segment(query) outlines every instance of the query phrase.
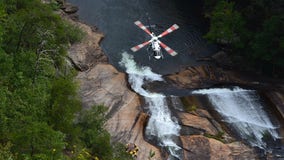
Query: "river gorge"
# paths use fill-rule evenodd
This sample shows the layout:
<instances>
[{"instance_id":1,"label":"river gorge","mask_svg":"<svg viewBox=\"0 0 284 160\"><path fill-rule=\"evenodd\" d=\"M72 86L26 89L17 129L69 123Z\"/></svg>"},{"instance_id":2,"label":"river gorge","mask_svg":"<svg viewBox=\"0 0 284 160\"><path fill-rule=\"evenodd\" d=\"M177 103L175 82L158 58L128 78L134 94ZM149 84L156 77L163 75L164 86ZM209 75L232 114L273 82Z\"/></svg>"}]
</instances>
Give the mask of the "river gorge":
<instances>
[{"instance_id":1,"label":"river gorge","mask_svg":"<svg viewBox=\"0 0 284 160\"><path fill-rule=\"evenodd\" d=\"M207 43L202 37L202 21L194 16L185 18L184 13L177 9L177 4L169 0L162 4L155 1L144 1L132 0L131 2L110 0L106 1L87 1L69 0L79 7L79 19L89 25L96 25L99 32L82 23L76 22L87 34L86 38L79 44L70 47L69 56L75 65L81 69L77 77L80 84L80 93L84 106L88 108L95 104L103 104L108 107L107 122L105 126L110 133L113 141L118 141L125 144L131 142L137 144L140 148L137 159L143 160L148 158L151 151L155 152L153 159L161 160L166 159L172 160L203 159L278 159L284 158L283 133L283 115L276 109L283 108L284 97L283 83L275 83L271 80L262 81L254 77L248 77L244 74L220 68L211 63L197 61L198 57L211 56L217 51L215 46ZM173 23L178 23L181 29L164 40L179 52L179 56L172 58L168 56L160 61L149 60L147 53L142 51L136 54L130 53L129 48L145 40L145 35L132 23L136 20L146 21L151 16L151 21L167 28ZM157 32L166 28L158 29ZM101 49L99 45L101 41Z\"/></svg>"}]
</instances>

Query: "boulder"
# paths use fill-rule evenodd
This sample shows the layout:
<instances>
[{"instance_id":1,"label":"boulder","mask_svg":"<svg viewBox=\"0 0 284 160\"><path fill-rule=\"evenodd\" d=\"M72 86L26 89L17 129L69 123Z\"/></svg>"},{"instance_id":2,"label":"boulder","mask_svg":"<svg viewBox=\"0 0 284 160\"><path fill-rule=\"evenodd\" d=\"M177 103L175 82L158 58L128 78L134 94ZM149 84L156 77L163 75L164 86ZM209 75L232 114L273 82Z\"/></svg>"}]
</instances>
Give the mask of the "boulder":
<instances>
[{"instance_id":1,"label":"boulder","mask_svg":"<svg viewBox=\"0 0 284 160\"><path fill-rule=\"evenodd\" d=\"M79 79L80 87L80 93L82 98L83 106L87 108L89 108L94 105L97 104L101 104L107 106L113 106L116 104L117 107L123 99L123 96L127 96L132 92L128 92L128 88L126 87L125 74L119 72L112 66L108 64L97 64L96 66L92 68L87 72L80 72L77 76L78 81ZM131 95L134 96L134 94Z\"/></svg>"},{"instance_id":2,"label":"boulder","mask_svg":"<svg viewBox=\"0 0 284 160\"><path fill-rule=\"evenodd\" d=\"M239 142L235 142L230 144L225 144L217 140L210 138L205 137L201 135L195 135L193 136L181 136L181 140L184 148L184 159L189 160L240 160L238 159L245 160L254 160L258 158L252 149Z\"/></svg>"},{"instance_id":3,"label":"boulder","mask_svg":"<svg viewBox=\"0 0 284 160\"><path fill-rule=\"evenodd\" d=\"M222 85L235 85L248 87L253 88L257 90L268 90L272 91L281 89L283 93L284 84L282 79L275 79L262 76L258 75L254 73L242 73L238 71L234 70L226 69L219 67L207 65L202 65L196 66L189 67L182 69L178 72L173 74L165 75L164 78L166 82L169 87L174 87L177 89L188 89L193 90L191 89L208 88L213 86ZM151 87L154 88L156 87Z\"/></svg>"},{"instance_id":4,"label":"boulder","mask_svg":"<svg viewBox=\"0 0 284 160\"><path fill-rule=\"evenodd\" d=\"M251 83L247 81L241 78L241 77L238 73L227 70L221 69L223 68L214 67L206 65L202 65L200 66L195 66L186 68L177 73L169 75L166 75L165 78L170 84L178 88L186 89L205 88L210 87L217 84L224 84L228 83L232 84L232 83L245 85Z\"/></svg>"},{"instance_id":5,"label":"boulder","mask_svg":"<svg viewBox=\"0 0 284 160\"><path fill-rule=\"evenodd\" d=\"M93 31L92 27L89 26L85 24L78 22L70 21L75 25L76 25L83 30L83 31L86 35L80 43L76 43L71 46L68 50L68 55L77 69L81 71L85 71L91 68L97 64L100 63L107 63L108 60L99 45L104 36L102 33Z\"/></svg>"},{"instance_id":6,"label":"boulder","mask_svg":"<svg viewBox=\"0 0 284 160\"><path fill-rule=\"evenodd\" d=\"M188 113L182 112L180 112L177 114L179 119L181 122L182 126L187 126L195 128L200 130L204 130L204 132L209 134L214 135L218 134L218 131L214 125L206 118L201 117Z\"/></svg>"},{"instance_id":7,"label":"boulder","mask_svg":"<svg viewBox=\"0 0 284 160\"><path fill-rule=\"evenodd\" d=\"M61 8L65 13L70 14L76 13L79 9L77 6L71 4L66 2L67 3L63 3L61 7Z\"/></svg>"}]
</instances>

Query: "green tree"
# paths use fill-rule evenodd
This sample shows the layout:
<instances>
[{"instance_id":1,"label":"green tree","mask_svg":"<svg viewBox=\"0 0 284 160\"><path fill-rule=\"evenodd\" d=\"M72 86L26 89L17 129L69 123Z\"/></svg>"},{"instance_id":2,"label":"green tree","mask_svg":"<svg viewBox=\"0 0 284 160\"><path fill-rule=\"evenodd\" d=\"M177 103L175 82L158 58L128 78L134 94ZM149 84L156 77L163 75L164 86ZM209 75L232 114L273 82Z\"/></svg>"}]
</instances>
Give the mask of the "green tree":
<instances>
[{"instance_id":1,"label":"green tree","mask_svg":"<svg viewBox=\"0 0 284 160\"><path fill-rule=\"evenodd\" d=\"M62 157L62 153L64 146L65 145L63 141L65 135L58 131L54 131L51 127L46 124L48 123L32 122L27 122L29 123L23 126L20 133L16 133L15 137L14 148L25 157L32 157L30 158L36 157L42 154L49 156L49 159Z\"/></svg>"},{"instance_id":2,"label":"green tree","mask_svg":"<svg viewBox=\"0 0 284 160\"><path fill-rule=\"evenodd\" d=\"M263 29L262 32L256 33L255 38L252 45L253 52L252 56L256 59L259 59L263 61L269 61L273 63L274 64L284 67L284 54L283 56L284 50L284 33L280 31L284 28L284 17L274 16L272 16L272 17L266 20L263 25Z\"/></svg>"},{"instance_id":3,"label":"green tree","mask_svg":"<svg viewBox=\"0 0 284 160\"><path fill-rule=\"evenodd\" d=\"M240 63L243 65L238 65L238 69L248 70L276 77L283 77L284 59L283 54L283 34L281 31L283 27L284 15L283 1L279 0L272 1L262 0L256 0L240 1L234 0L230 1L218 0L206 1L206 4L213 4L214 7L209 7L205 4L210 20L210 28L205 37L218 44L222 44L222 48L229 52L235 63Z\"/></svg>"},{"instance_id":4,"label":"green tree","mask_svg":"<svg viewBox=\"0 0 284 160\"><path fill-rule=\"evenodd\" d=\"M0 23L3 24L5 21L7 15L4 8L4 5L1 1L0 3ZM2 37L4 33L3 34L4 30L2 25L1 24L0 27L0 47L1 45Z\"/></svg>"},{"instance_id":5,"label":"green tree","mask_svg":"<svg viewBox=\"0 0 284 160\"><path fill-rule=\"evenodd\" d=\"M115 143L112 148L113 148L113 156L112 160L133 160L134 158L133 159L132 155L127 152L125 152L125 145L124 145L120 143Z\"/></svg>"},{"instance_id":6,"label":"green tree","mask_svg":"<svg viewBox=\"0 0 284 160\"><path fill-rule=\"evenodd\" d=\"M71 144L78 140L75 138L78 137L78 129L74 126L74 122L75 114L81 110L81 101L80 103L79 98L77 95L77 87L75 83L73 82L72 78L67 75L63 76L65 77L60 77L52 81L51 95L50 99L50 103L48 106L47 111L49 116L48 119L49 124L52 125L55 130L59 130L66 134L67 141L68 140Z\"/></svg>"},{"instance_id":7,"label":"green tree","mask_svg":"<svg viewBox=\"0 0 284 160\"><path fill-rule=\"evenodd\" d=\"M11 150L12 144L9 142L5 144L0 144L0 159L3 160L15 160L16 158L15 154L14 156L13 153L9 150Z\"/></svg>"},{"instance_id":8,"label":"green tree","mask_svg":"<svg viewBox=\"0 0 284 160\"><path fill-rule=\"evenodd\" d=\"M254 63L262 67L263 71L274 74L277 73L277 69L283 69L284 67L284 35L281 31L284 27L284 16L272 16L272 17L268 19L264 22L262 31L255 34L255 36L254 40L251 45L252 47L252 54L249 56L255 61L259 63Z\"/></svg>"},{"instance_id":9,"label":"green tree","mask_svg":"<svg viewBox=\"0 0 284 160\"><path fill-rule=\"evenodd\" d=\"M126 152L125 151L125 145L118 143L112 142L114 143L110 143L110 136L108 132L104 129L104 124L106 120L105 116L106 110L107 108L102 105L97 105L99 106L94 106L90 109L81 111L77 118L76 123L81 129L81 133L80 137L85 144L88 149L89 147L89 155L93 157L98 157L99 159L118 160L129 160L133 159L131 155ZM82 156L85 155L86 157L86 154L82 154Z\"/></svg>"},{"instance_id":10,"label":"green tree","mask_svg":"<svg viewBox=\"0 0 284 160\"><path fill-rule=\"evenodd\" d=\"M237 46L242 46L241 39L240 37L241 31L244 25L244 22L241 16L238 12L234 10L234 3L221 0L216 5L213 11L207 16L209 17L211 22L209 32L204 37L212 41L223 44Z\"/></svg>"},{"instance_id":11,"label":"green tree","mask_svg":"<svg viewBox=\"0 0 284 160\"><path fill-rule=\"evenodd\" d=\"M4 0L0 2L0 20L1 24L0 29L0 89L0 145L10 141L14 144L11 148L11 153L15 154L19 153L22 158L41 158L54 156L58 158L63 156L63 149L69 142L67 138L71 134L75 135L73 130L69 129L78 110L79 99L75 98L76 88L73 82L74 73L72 71L67 73L61 66L65 66L64 59L71 32L63 32L68 30L67 26L65 21L61 20L59 16L54 14L50 8L37 0L26 1L16 0ZM53 111L62 111L61 117L50 120L53 115L49 115L50 111L50 106L53 106ZM53 98L56 96L60 97L65 101L64 105L59 99ZM65 91L56 93L52 92L58 88ZM64 107L68 108L64 113L60 107ZM66 126L66 128L60 127L56 128L59 120L59 126ZM63 106L55 105L57 104L63 104Z\"/></svg>"},{"instance_id":12,"label":"green tree","mask_svg":"<svg viewBox=\"0 0 284 160\"><path fill-rule=\"evenodd\" d=\"M82 134L80 137L81 138L83 142L85 142L87 148L90 148L92 155L95 155L103 159L111 159L112 157L112 148L110 142L110 136L107 132L103 127L103 126L105 122L105 113L106 109L103 105L93 106L90 110L83 110L78 117L77 121L77 125L81 128Z\"/></svg>"},{"instance_id":13,"label":"green tree","mask_svg":"<svg viewBox=\"0 0 284 160\"><path fill-rule=\"evenodd\" d=\"M59 15L54 14L52 8L46 4L42 4L40 0L2 0L0 3L0 106L0 159L66 159L75 158L84 152L83 158L88 159L98 157L101 159L123 159L124 150L120 153L120 147L113 147L110 141L110 135L103 127L105 120L105 107L98 106L91 110L80 112L82 108L80 100L77 94L78 85L73 81L76 73L65 61L67 48L70 43L74 43L81 39L84 34L76 27L61 19ZM88 152L91 156L84 154Z\"/></svg>"}]
</instances>

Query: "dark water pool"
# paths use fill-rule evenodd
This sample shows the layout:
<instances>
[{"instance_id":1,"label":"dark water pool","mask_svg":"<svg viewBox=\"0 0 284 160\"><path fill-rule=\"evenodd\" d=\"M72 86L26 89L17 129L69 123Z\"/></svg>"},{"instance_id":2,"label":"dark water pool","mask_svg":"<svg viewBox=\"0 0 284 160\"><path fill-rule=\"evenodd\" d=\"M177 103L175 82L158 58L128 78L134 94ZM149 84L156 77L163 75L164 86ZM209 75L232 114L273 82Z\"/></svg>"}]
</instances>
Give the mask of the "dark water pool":
<instances>
[{"instance_id":1,"label":"dark water pool","mask_svg":"<svg viewBox=\"0 0 284 160\"><path fill-rule=\"evenodd\" d=\"M121 58L121 53L125 51L132 54L137 63L144 66L150 66L154 72L161 74L167 74L176 72L182 67L197 65L201 63L196 61L196 58L206 56L215 53L216 49L213 45L208 45L207 43L202 37L206 27L203 19L201 15L202 2L191 0L188 1L178 0L112 0L67 0L80 8L78 12L80 20L90 25L95 25L105 34L105 38L101 44L103 49L109 58L111 64L121 71L123 70L118 63ZM175 23L181 27L174 32L162 38L161 41L165 43L180 54L174 57L168 55L164 50L164 59L161 60L149 59L149 54L146 49L146 47L135 53L130 50L130 48L151 38L146 34L133 23L137 20L139 20L146 25L151 24L157 26L152 30L157 34L159 34Z\"/></svg>"}]
</instances>

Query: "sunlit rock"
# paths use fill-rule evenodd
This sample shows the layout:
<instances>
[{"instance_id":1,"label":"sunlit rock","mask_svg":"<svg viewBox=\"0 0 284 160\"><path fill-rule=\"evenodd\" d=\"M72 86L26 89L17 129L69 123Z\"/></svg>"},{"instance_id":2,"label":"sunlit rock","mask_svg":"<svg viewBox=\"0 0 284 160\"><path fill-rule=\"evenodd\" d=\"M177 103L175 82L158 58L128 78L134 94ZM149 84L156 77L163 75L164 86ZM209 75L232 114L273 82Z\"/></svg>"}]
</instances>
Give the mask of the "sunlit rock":
<instances>
[{"instance_id":1,"label":"sunlit rock","mask_svg":"<svg viewBox=\"0 0 284 160\"><path fill-rule=\"evenodd\" d=\"M252 160L257 159L253 150L241 143L239 143L225 144L217 140L199 135L195 135L193 136L181 136L181 140L184 148L184 159L203 160L235 160L239 159L246 160Z\"/></svg>"},{"instance_id":2,"label":"sunlit rock","mask_svg":"<svg viewBox=\"0 0 284 160\"><path fill-rule=\"evenodd\" d=\"M155 157L160 157L160 152L157 148L145 141L143 135L145 124L147 120L147 115L141 111L140 104L139 96L135 93L128 89L125 74L117 71L114 67L108 64L98 64L87 72L80 72L77 77L80 83L80 94L81 94L84 106L88 108L94 105L104 105L108 108L106 128L110 133L113 141L118 141L126 144L130 142L134 143L138 146L140 150L138 154L138 159L144 160L149 154L151 150L156 153Z\"/></svg>"},{"instance_id":3,"label":"sunlit rock","mask_svg":"<svg viewBox=\"0 0 284 160\"><path fill-rule=\"evenodd\" d=\"M204 130L206 133L214 135L219 133L218 132L218 131L208 119L201 117L196 116L188 113L181 112L177 114L183 126L188 126L202 130Z\"/></svg>"},{"instance_id":4,"label":"sunlit rock","mask_svg":"<svg viewBox=\"0 0 284 160\"><path fill-rule=\"evenodd\" d=\"M99 44L103 37L103 33L95 32L93 28L79 22L70 21L75 25L78 25L86 34L86 35L82 42L72 45L68 51L69 58L77 69L83 72L79 72L76 78L79 84L79 94L82 99L83 106L87 109L95 105L103 105L108 107L107 116L108 119L106 123L105 127L111 135L113 141L124 143L135 143L139 148L137 160L146 160L150 152L155 152L155 159L162 159L158 148L145 141L143 136L145 124L147 121L147 115L141 111L139 96L128 88L125 74L117 71L113 66L107 63L107 58L100 48Z\"/></svg>"},{"instance_id":5,"label":"sunlit rock","mask_svg":"<svg viewBox=\"0 0 284 160\"><path fill-rule=\"evenodd\" d=\"M105 63L108 61L107 58L100 47L99 46L100 41L102 40L104 36L102 33L98 32L93 32L93 29L87 25L82 23L76 22L71 21L73 24L79 26L84 32L86 34L82 41L79 43L74 44L70 47L68 51L68 55L77 69L81 71L85 71L89 69L99 63Z\"/></svg>"}]
</instances>

